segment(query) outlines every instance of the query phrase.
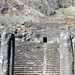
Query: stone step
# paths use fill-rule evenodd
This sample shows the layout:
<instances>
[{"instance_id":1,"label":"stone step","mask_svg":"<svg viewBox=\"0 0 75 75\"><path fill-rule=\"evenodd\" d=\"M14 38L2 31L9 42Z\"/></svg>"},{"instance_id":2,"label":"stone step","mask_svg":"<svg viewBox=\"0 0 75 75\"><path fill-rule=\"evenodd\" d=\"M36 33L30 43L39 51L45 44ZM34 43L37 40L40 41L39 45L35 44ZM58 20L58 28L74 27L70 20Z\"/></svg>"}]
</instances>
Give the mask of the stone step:
<instances>
[{"instance_id":1,"label":"stone step","mask_svg":"<svg viewBox=\"0 0 75 75\"><path fill-rule=\"evenodd\" d=\"M34 68L30 67L23 67L25 68L20 67L18 68L14 68L14 72L19 71L20 72L25 71L29 72L27 71L33 71L31 72L38 71L42 71L42 68L32 67Z\"/></svg>"},{"instance_id":2,"label":"stone step","mask_svg":"<svg viewBox=\"0 0 75 75\"><path fill-rule=\"evenodd\" d=\"M14 75L43 75L43 73L35 73L37 72L29 73L20 73L16 72L18 73L14 73Z\"/></svg>"},{"instance_id":3,"label":"stone step","mask_svg":"<svg viewBox=\"0 0 75 75\"><path fill-rule=\"evenodd\" d=\"M35 70L28 69L24 70L26 69L21 70L23 69L17 69L13 72L20 72L18 73L22 72L20 73L25 72L23 73L27 72L26 73L32 72L31 73L36 71L36 74L37 72L42 73L42 70L40 69L37 70L33 69Z\"/></svg>"},{"instance_id":4,"label":"stone step","mask_svg":"<svg viewBox=\"0 0 75 75\"><path fill-rule=\"evenodd\" d=\"M60 73L46 73L46 75L60 75Z\"/></svg>"},{"instance_id":5,"label":"stone step","mask_svg":"<svg viewBox=\"0 0 75 75\"><path fill-rule=\"evenodd\" d=\"M14 64L14 68L22 68L27 67L38 68L42 68L42 65L36 65L32 64L34 65L27 65L17 66L19 65L15 66Z\"/></svg>"},{"instance_id":6,"label":"stone step","mask_svg":"<svg viewBox=\"0 0 75 75\"><path fill-rule=\"evenodd\" d=\"M14 71L15 69L14 73L17 75L21 75L19 74L26 75L43 75L43 68L44 64L43 66L44 60L44 53L43 49L37 49L34 43L34 46L28 46L25 44L25 46L27 46L26 48L22 47L25 49L21 50L20 49L22 49L18 47L15 53L16 53L15 60ZM59 62L60 64L59 52L57 51L53 51L47 50L46 53L47 60L46 61L47 65L46 70L46 75L59 75L60 73L60 66ZM27 52L27 48L31 50L29 50ZM19 49L20 51L17 50Z\"/></svg>"},{"instance_id":7,"label":"stone step","mask_svg":"<svg viewBox=\"0 0 75 75\"><path fill-rule=\"evenodd\" d=\"M48 71L51 72L56 72L54 71L59 72L60 72L60 69L55 69L57 70L53 69L49 69L51 68L47 69L46 70L47 73Z\"/></svg>"},{"instance_id":8,"label":"stone step","mask_svg":"<svg viewBox=\"0 0 75 75\"><path fill-rule=\"evenodd\" d=\"M37 74L38 75L44 73L40 71L15 71L14 74L23 74L24 75L24 74L28 75L28 74L32 75Z\"/></svg>"}]
</instances>

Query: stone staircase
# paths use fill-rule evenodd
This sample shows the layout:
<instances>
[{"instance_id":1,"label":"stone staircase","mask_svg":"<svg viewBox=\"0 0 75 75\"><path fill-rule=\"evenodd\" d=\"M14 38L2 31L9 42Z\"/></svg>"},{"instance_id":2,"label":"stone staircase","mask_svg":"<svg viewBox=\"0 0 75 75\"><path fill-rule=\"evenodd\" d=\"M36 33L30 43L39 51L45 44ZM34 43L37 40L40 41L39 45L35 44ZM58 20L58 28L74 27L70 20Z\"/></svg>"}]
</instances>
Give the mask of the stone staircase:
<instances>
[{"instance_id":1,"label":"stone staircase","mask_svg":"<svg viewBox=\"0 0 75 75\"><path fill-rule=\"evenodd\" d=\"M31 43L23 43L23 45L17 46L15 52L15 60L14 71L14 75L43 75L43 70L44 64L43 66L44 60L44 48L42 47L40 48L36 46L39 46L39 44ZM59 75L60 70L59 63L59 55L58 51L54 50L51 50L47 49L46 52L46 59L47 57L46 64L46 75ZM49 48L49 45L48 46Z\"/></svg>"},{"instance_id":2,"label":"stone staircase","mask_svg":"<svg viewBox=\"0 0 75 75\"><path fill-rule=\"evenodd\" d=\"M16 48L15 55L16 53L15 59L14 72L15 75L42 75L43 71L42 69L43 67L43 50L42 50L38 48L36 48L35 44L31 44L33 43L29 44L23 44L25 45L21 48L23 49L19 49L22 47L19 48L19 46L17 50ZM20 50L22 51L18 51L18 49ZM37 44L36 43L36 45L37 45Z\"/></svg>"},{"instance_id":3,"label":"stone staircase","mask_svg":"<svg viewBox=\"0 0 75 75\"><path fill-rule=\"evenodd\" d=\"M46 75L60 75L60 64L59 55L58 51L51 51L53 50L49 51L47 49L47 66Z\"/></svg>"},{"instance_id":4,"label":"stone staircase","mask_svg":"<svg viewBox=\"0 0 75 75\"><path fill-rule=\"evenodd\" d=\"M40 47L36 47L40 44L30 43L23 43L23 47L21 44L21 46L17 46L15 52L15 60L14 71L14 75L44 75L43 72L44 74L44 68L43 70L44 66L45 66L46 66L45 71L45 75L56 75L60 75L60 58L59 51L57 49L59 44L54 45L56 44L53 44L49 45L51 44L47 44L46 51L46 62L45 63L47 64L44 65L44 54L45 56L44 51L45 49L42 44L40 49ZM53 47L55 46L56 48ZM75 50L74 53L75 55ZM56 46L57 45L57 48ZM75 58L74 59L75 61ZM75 68L75 65L74 66Z\"/></svg>"},{"instance_id":5,"label":"stone staircase","mask_svg":"<svg viewBox=\"0 0 75 75\"><path fill-rule=\"evenodd\" d=\"M47 44L46 57L47 61L46 59L47 64L46 75L60 75L60 58L58 50L57 51L58 46L56 45L60 45L55 43L53 44ZM56 46L55 48L53 47Z\"/></svg>"}]
</instances>

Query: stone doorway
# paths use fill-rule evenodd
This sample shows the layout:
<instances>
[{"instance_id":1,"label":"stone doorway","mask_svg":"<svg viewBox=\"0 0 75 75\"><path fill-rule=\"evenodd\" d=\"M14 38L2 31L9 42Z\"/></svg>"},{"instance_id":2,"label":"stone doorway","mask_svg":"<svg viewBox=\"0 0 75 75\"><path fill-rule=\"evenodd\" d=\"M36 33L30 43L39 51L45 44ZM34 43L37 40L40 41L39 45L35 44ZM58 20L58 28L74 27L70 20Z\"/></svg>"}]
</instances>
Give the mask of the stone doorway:
<instances>
[{"instance_id":1,"label":"stone doorway","mask_svg":"<svg viewBox=\"0 0 75 75\"><path fill-rule=\"evenodd\" d=\"M47 43L47 37L43 37L43 42L46 43Z\"/></svg>"}]
</instances>

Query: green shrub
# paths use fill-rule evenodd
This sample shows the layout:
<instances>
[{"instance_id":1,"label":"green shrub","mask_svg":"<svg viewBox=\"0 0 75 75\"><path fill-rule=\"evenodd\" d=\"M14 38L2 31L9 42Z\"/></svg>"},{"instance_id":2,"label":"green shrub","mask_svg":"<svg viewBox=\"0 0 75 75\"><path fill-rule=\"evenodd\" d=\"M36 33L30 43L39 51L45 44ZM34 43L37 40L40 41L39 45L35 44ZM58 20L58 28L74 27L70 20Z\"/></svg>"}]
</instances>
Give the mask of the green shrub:
<instances>
[{"instance_id":1,"label":"green shrub","mask_svg":"<svg viewBox=\"0 0 75 75\"><path fill-rule=\"evenodd\" d=\"M36 34L35 37L39 38L40 36L40 34Z\"/></svg>"},{"instance_id":2,"label":"green shrub","mask_svg":"<svg viewBox=\"0 0 75 75\"><path fill-rule=\"evenodd\" d=\"M41 45L43 45L43 42L38 43Z\"/></svg>"}]
</instances>

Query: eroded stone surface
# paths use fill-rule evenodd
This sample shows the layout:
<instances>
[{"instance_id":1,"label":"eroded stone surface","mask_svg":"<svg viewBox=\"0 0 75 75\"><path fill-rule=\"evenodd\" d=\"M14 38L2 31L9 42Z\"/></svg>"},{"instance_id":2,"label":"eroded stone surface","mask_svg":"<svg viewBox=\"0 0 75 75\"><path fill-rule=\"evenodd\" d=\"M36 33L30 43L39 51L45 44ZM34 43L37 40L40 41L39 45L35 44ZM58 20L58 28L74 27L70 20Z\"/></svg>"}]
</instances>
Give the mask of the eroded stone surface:
<instances>
[{"instance_id":1,"label":"eroded stone surface","mask_svg":"<svg viewBox=\"0 0 75 75\"><path fill-rule=\"evenodd\" d=\"M13 75L14 68L13 70L14 66L14 58L13 60L14 56L14 51L15 47L14 49L15 44L13 43L15 43L14 40L14 35L10 33L6 33L6 31L3 31L2 35L0 36L2 36L1 39L1 50L0 55L1 53L0 62L0 75Z\"/></svg>"},{"instance_id":2,"label":"eroded stone surface","mask_svg":"<svg viewBox=\"0 0 75 75\"><path fill-rule=\"evenodd\" d=\"M71 36L69 32L62 32L60 36L60 75L74 75L74 56L73 51L72 40Z\"/></svg>"}]
</instances>

